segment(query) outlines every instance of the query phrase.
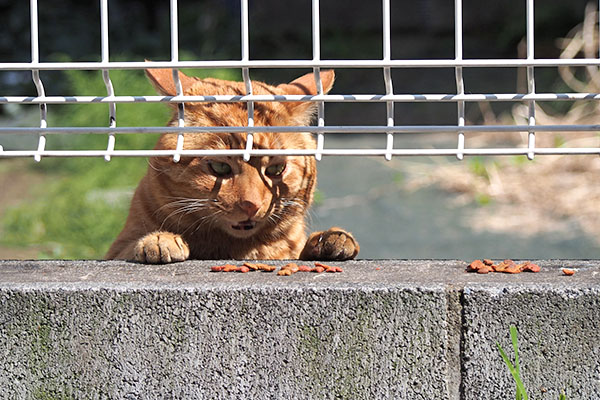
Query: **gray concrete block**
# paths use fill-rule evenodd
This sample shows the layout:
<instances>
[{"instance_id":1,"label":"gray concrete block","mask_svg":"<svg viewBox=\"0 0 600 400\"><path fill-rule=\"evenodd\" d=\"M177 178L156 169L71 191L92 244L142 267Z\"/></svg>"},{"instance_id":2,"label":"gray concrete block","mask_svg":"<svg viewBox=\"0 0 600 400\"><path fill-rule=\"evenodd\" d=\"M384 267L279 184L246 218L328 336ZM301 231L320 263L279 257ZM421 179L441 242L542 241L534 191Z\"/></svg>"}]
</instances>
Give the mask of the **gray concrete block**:
<instances>
[{"instance_id":1,"label":"gray concrete block","mask_svg":"<svg viewBox=\"0 0 600 400\"><path fill-rule=\"evenodd\" d=\"M515 385L504 364L499 360L496 342L500 344L514 362L514 354L508 328L514 324L518 330L519 353L523 382L531 399L558 399L561 392L566 394L568 399L600 399L600 292L598 286L572 286L565 277L562 283L544 286L518 285L507 288L485 285L469 286L464 289L464 313L463 398L491 399L510 398L515 392Z\"/></svg>"},{"instance_id":2,"label":"gray concrete block","mask_svg":"<svg viewBox=\"0 0 600 400\"><path fill-rule=\"evenodd\" d=\"M466 273L463 261L347 261L341 274L298 273L290 277L258 272L244 274L208 272L213 262L193 261L163 266L142 265L115 261L0 261L0 386L3 399L151 399L160 398L261 399L265 398L432 399L494 399L514 397L514 384L495 346L498 341L510 355L509 325L518 326L522 374L531 399L557 399L561 389L572 399L600 399L600 292L600 261L542 261L542 273L477 275ZM580 267L573 277L564 277L559 269L565 265Z\"/></svg>"},{"instance_id":3,"label":"gray concrete block","mask_svg":"<svg viewBox=\"0 0 600 400\"><path fill-rule=\"evenodd\" d=\"M184 265L157 267L120 266L114 263L90 263L85 265L33 263L23 267L39 277L38 282L22 282L13 274L13 283L3 280L0 289L0 346L5 362L0 365L0 387L15 398L111 398L144 399L170 398L301 399L327 398L372 399L380 398L443 399L455 398L452 376L458 366L450 364L457 359L448 335L448 292L439 284L410 285L391 282L351 283L331 274L278 277L273 274L210 274L207 264ZM179 280L169 270L179 271L188 276L193 282L152 282L154 278ZM26 281L28 274L16 271ZM153 271L143 278L145 268Z\"/></svg>"}]
</instances>

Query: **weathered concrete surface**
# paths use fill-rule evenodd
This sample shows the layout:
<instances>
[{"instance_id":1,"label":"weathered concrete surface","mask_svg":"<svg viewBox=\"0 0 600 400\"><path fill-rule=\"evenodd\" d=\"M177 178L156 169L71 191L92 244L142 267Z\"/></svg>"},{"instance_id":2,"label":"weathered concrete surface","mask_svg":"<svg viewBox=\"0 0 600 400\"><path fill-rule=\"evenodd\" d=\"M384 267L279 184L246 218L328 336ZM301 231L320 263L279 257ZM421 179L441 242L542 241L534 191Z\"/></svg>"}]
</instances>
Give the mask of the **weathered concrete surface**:
<instances>
[{"instance_id":1,"label":"weathered concrete surface","mask_svg":"<svg viewBox=\"0 0 600 400\"><path fill-rule=\"evenodd\" d=\"M347 261L342 274L319 274L299 273L287 278L260 272L244 274L208 272L213 262L193 261L164 266L150 266L119 262L0 261L0 385L4 398L113 398L136 399L175 398L288 398L303 399L326 398L488 399L511 398L515 388L495 346L498 341L511 354L508 326L515 323L519 328L522 371L529 392L537 398L556 399L561 388L572 398L600 398L600 261L544 261L542 273L513 275L464 273L466 263L459 261L389 261ZM580 267L573 277L564 277L559 269L564 265Z\"/></svg>"},{"instance_id":2,"label":"weathered concrete surface","mask_svg":"<svg viewBox=\"0 0 600 400\"><path fill-rule=\"evenodd\" d=\"M498 362L497 341L507 352L512 353L512 346L507 327L512 324L517 326L519 333L519 351L523 380L532 399L558 399L561 392L566 393L569 399L600 399L600 296L599 285L575 285L566 276L562 282L550 285L512 285L504 288L493 285L475 285L465 288L463 305L464 317L464 350L462 356L464 372L463 378L464 398L497 399L499 394L511 385L511 379L502 363Z\"/></svg>"}]
</instances>

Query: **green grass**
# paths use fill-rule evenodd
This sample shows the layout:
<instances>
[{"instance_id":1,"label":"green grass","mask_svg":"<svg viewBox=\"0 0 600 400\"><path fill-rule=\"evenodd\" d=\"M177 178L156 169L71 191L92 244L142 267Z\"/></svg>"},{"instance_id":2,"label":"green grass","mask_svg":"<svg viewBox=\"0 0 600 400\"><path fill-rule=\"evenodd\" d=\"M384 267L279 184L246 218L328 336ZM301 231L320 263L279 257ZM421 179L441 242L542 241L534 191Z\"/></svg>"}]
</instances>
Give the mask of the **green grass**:
<instances>
[{"instance_id":1,"label":"green grass","mask_svg":"<svg viewBox=\"0 0 600 400\"><path fill-rule=\"evenodd\" d=\"M520 375L520 367L519 360L518 347L517 330L515 326L510 326L510 330L511 338L515 356L514 355L515 360L514 365L511 361L499 343L496 344L503 360L507 366L515 382L516 386L516 400L527 400L528 398L527 394Z\"/></svg>"},{"instance_id":2,"label":"green grass","mask_svg":"<svg viewBox=\"0 0 600 400\"><path fill-rule=\"evenodd\" d=\"M514 364L510 359L499 343L497 343L497 347L504 362L508 368L512 376L516 386L516 400L528 400L528 396L521 377L518 347L518 336L517 329L514 325L510 325L510 333L514 354ZM559 400L567 400L566 394L562 393L559 396Z\"/></svg>"},{"instance_id":3,"label":"green grass","mask_svg":"<svg viewBox=\"0 0 600 400\"><path fill-rule=\"evenodd\" d=\"M45 158L38 164L32 162L27 166L33 173L42 174L44 183L32 188L30 199L6 210L0 221L0 245L15 247L32 247L40 249L39 258L61 258L65 259L102 258L124 224L128 211L130 199L137 184L147 169L147 160L143 158L114 158L108 163L102 158ZM49 126L56 127L65 126L108 126L108 104L75 104L49 107ZM164 126L169 119L170 111L166 105L157 103L137 103L133 104L117 104L117 126ZM142 71L110 71L116 95L151 95L155 93ZM71 94L99 96L105 95L106 91L100 72L70 71L64 74ZM106 149L107 135L54 135L48 137L47 149ZM152 149L158 135L116 135L116 149ZM236 79L235 73L221 71L185 71L191 75L200 76L214 76L226 79Z\"/></svg>"}]
</instances>

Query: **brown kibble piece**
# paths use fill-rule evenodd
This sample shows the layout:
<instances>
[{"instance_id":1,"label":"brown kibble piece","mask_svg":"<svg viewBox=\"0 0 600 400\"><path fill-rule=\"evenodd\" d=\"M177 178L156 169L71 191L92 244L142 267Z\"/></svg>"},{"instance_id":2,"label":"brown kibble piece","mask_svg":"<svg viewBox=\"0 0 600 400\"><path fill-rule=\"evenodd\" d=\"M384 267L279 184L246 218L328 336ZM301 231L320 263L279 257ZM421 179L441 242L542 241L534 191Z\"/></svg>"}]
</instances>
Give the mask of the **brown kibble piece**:
<instances>
[{"instance_id":1,"label":"brown kibble piece","mask_svg":"<svg viewBox=\"0 0 600 400\"><path fill-rule=\"evenodd\" d=\"M319 262L315 262L315 266L318 267L324 268L324 271L327 272L332 273L339 272L343 272L343 271L340 267L327 265Z\"/></svg>"},{"instance_id":2,"label":"brown kibble piece","mask_svg":"<svg viewBox=\"0 0 600 400\"><path fill-rule=\"evenodd\" d=\"M301 266L298 266L300 272L311 272L312 270L312 268L308 266L304 265L299 265Z\"/></svg>"},{"instance_id":3,"label":"brown kibble piece","mask_svg":"<svg viewBox=\"0 0 600 400\"><path fill-rule=\"evenodd\" d=\"M573 269L567 268L563 268L562 271L564 275L571 276L575 274L575 270Z\"/></svg>"},{"instance_id":4,"label":"brown kibble piece","mask_svg":"<svg viewBox=\"0 0 600 400\"><path fill-rule=\"evenodd\" d=\"M474 260L473 262L468 265L467 270L470 272L475 271L479 272L478 271L486 266L482 261L478 259L479 260Z\"/></svg>"},{"instance_id":5,"label":"brown kibble piece","mask_svg":"<svg viewBox=\"0 0 600 400\"><path fill-rule=\"evenodd\" d=\"M326 269L320 266L317 266L313 268L312 267L311 272L320 273L324 272L325 270Z\"/></svg>"},{"instance_id":6,"label":"brown kibble piece","mask_svg":"<svg viewBox=\"0 0 600 400\"><path fill-rule=\"evenodd\" d=\"M293 274L293 273L290 268L286 268L284 269L280 269L277 273L277 275L282 276L289 276Z\"/></svg>"},{"instance_id":7,"label":"brown kibble piece","mask_svg":"<svg viewBox=\"0 0 600 400\"><path fill-rule=\"evenodd\" d=\"M277 273L278 275L283 276L288 276L293 274L299 271L299 268L297 264L293 263L289 263L285 265L281 267L281 268Z\"/></svg>"},{"instance_id":8,"label":"brown kibble piece","mask_svg":"<svg viewBox=\"0 0 600 400\"><path fill-rule=\"evenodd\" d=\"M517 274L521 272L521 270L519 266L513 263L508 267L506 268L504 272L507 273L513 274Z\"/></svg>"},{"instance_id":9,"label":"brown kibble piece","mask_svg":"<svg viewBox=\"0 0 600 400\"><path fill-rule=\"evenodd\" d=\"M513 260L507 259L498 264L493 266L494 271L498 272L511 273L521 273L521 269Z\"/></svg>"},{"instance_id":10,"label":"brown kibble piece","mask_svg":"<svg viewBox=\"0 0 600 400\"><path fill-rule=\"evenodd\" d=\"M491 266L483 264L482 265L479 269L476 270L477 273L482 274L486 274L495 270Z\"/></svg>"},{"instance_id":11,"label":"brown kibble piece","mask_svg":"<svg viewBox=\"0 0 600 400\"><path fill-rule=\"evenodd\" d=\"M244 264L240 267L230 264L223 265L219 266L212 266L210 271L217 272L237 272L246 273L252 271L260 270L268 272L273 272L276 268L276 266L260 263L256 263L244 262Z\"/></svg>"},{"instance_id":12,"label":"brown kibble piece","mask_svg":"<svg viewBox=\"0 0 600 400\"><path fill-rule=\"evenodd\" d=\"M249 268L249 269L254 271L259 269L259 265L255 263L245 262L244 262L243 266Z\"/></svg>"},{"instance_id":13,"label":"brown kibble piece","mask_svg":"<svg viewBox=\"0 0 600 400\"><path fill-rule=\"evenodd\" d=\"M256 263L244 262L243 266L248 267L249 269L254 271L259 270L269 272L275 271L276 267L272 265L261 263Z\"/></svg>"},{"instance_id":14,"label":"brown kibble piece","mask_svg":"<svg viewBox=\"0 0 600 400\"><path fill-rule=\"evenodd\" d=\"M530 262L525 262L525 263L520 265L521 272L522 271L526 271L533 272L535 273L540 271L541 269L542 268L538 265Z\"/></svg>"},{"instance_id":15,"label":"brown kibble piece","mask_svg":"<svg viewBox=\"0 0 600 400\"><path fill-rule=\"evenodd\" d=\"M297 264L293 263L288 263L281 268L284 269L288 269L292 271L292 273L295 273L299 271L299 267Z\"/></svg>"},{"instance_id":16,"label":"brown kibble piece","mask_svg":"<svg viewBox=\"0 0 600 400\"><path fill-rule=\"evenodd\" d=\"M538 272L542 269L538 265L528 261L522 264L517 265L513 260L507 259L494 266L492 259L484 259L483 261L479 260L473 261L467 268L468 273L474 271L479 273L486 274L493 271L498 272L515 274L523 271Z\"/></svg>"}]
</instances>

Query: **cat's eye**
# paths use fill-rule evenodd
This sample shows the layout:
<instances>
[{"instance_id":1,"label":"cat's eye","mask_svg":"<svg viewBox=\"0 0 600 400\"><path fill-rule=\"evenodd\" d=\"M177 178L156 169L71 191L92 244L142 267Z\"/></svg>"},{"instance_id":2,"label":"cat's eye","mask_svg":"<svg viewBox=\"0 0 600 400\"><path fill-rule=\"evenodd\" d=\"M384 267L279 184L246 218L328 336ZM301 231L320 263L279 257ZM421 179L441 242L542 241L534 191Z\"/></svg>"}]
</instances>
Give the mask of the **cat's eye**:
<instances>
[{"instance_id":1,"label":"cat's eye","mask_svg":"<svg viewBox=\"0 0 600 400\"><path fill-rule=\"evenodd\" d=\"M272 177L276 177L281 175L285 169L286 165L285 163L280 163L282 164L275 164L268 166L265 170L265 174L268 176Z\"/></svg>"},{"instance_id":2,"label":"cat's eye","mask_svg":"<svg viewBox=\"0 0 600 400\"><path fill-rule=\"evenodd\" d=\"M230 165L226 163L222 162L211 162L209 165L214 174L221 177L224 176L231 174L232 170Z\"/></svg>"}]
</instances>

